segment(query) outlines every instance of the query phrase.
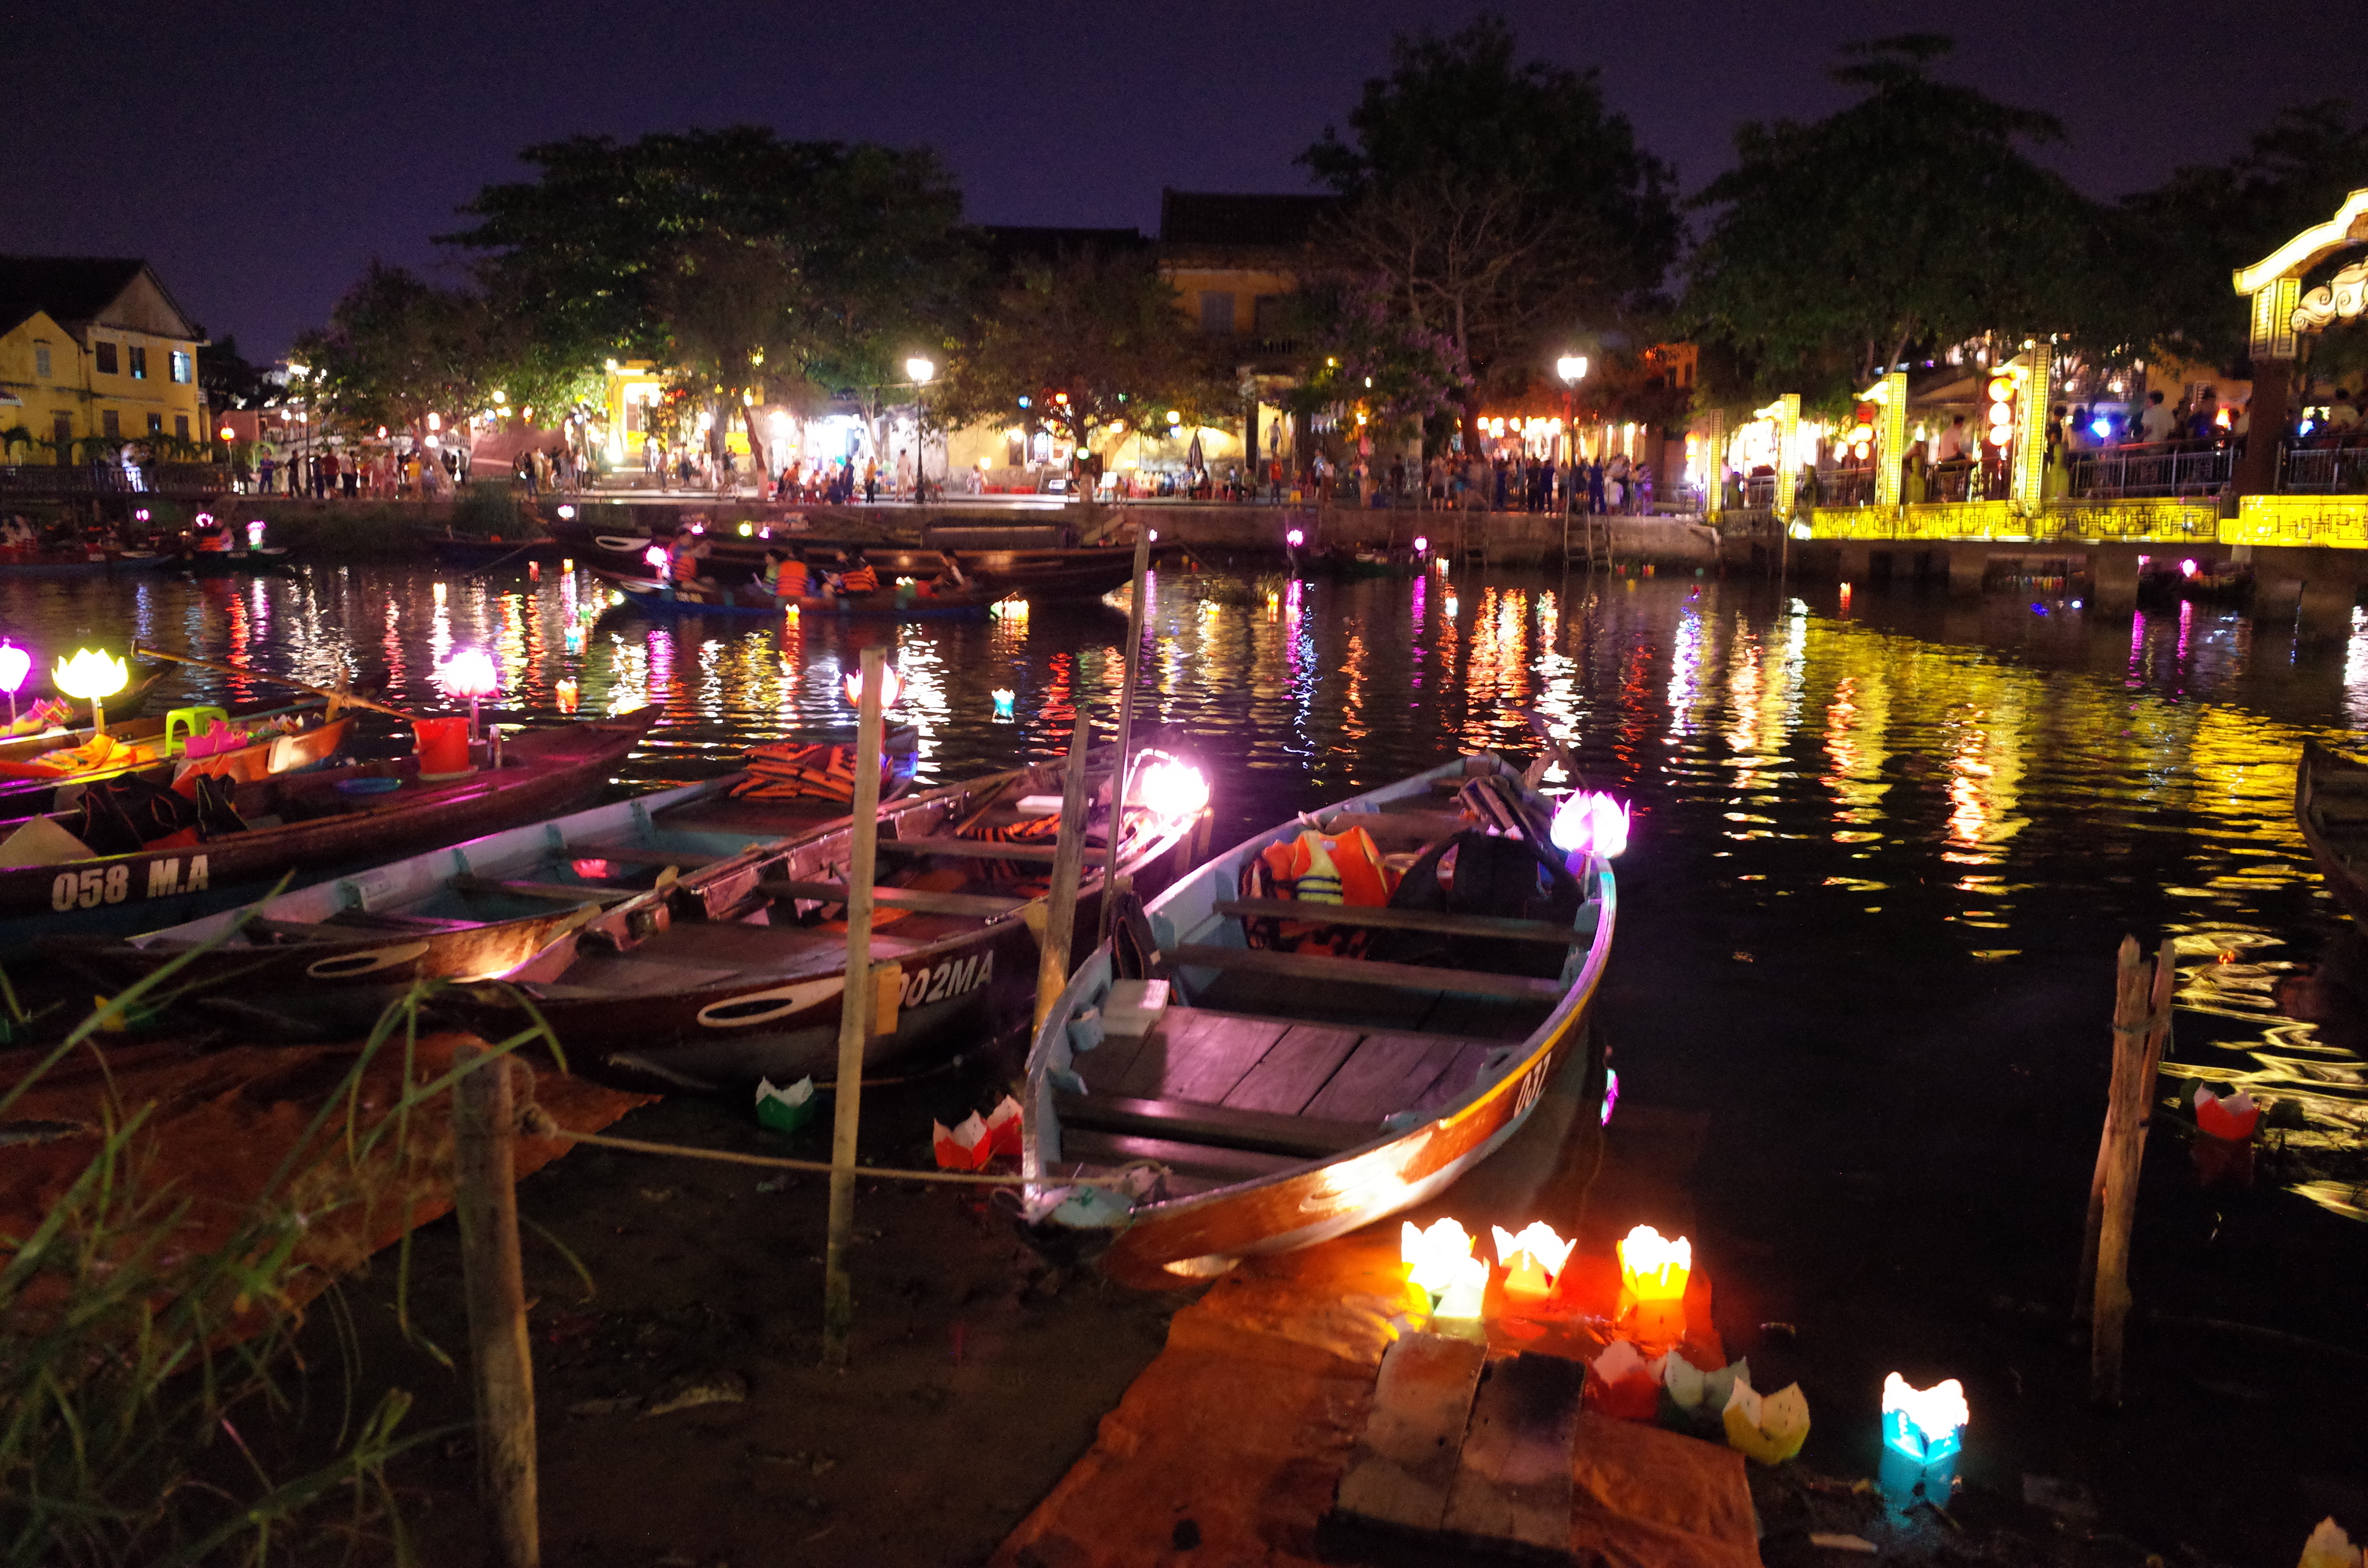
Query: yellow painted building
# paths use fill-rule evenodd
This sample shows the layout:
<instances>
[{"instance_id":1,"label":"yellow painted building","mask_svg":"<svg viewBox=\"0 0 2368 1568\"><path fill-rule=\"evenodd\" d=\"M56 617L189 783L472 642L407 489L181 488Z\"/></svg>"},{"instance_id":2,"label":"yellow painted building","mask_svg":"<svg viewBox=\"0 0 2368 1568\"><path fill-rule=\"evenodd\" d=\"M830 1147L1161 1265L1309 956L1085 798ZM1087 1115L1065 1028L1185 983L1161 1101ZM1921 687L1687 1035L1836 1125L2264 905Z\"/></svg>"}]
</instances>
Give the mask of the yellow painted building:
<instances>
[{"instance_id":1,"label":"yellow painted building","mask_svg":"<svg viewBox=\"0 0 2368 1568\"><path fill-rule=\"evenodd\" d=\"M152 440L204 443L211 438L195 359L201 335L143 260L117 258L0 256L0 433L22 429L36 446L20 437L8 444L6 461L72 460L95 455L78 443Z\"/></svg>"}]
</instances>

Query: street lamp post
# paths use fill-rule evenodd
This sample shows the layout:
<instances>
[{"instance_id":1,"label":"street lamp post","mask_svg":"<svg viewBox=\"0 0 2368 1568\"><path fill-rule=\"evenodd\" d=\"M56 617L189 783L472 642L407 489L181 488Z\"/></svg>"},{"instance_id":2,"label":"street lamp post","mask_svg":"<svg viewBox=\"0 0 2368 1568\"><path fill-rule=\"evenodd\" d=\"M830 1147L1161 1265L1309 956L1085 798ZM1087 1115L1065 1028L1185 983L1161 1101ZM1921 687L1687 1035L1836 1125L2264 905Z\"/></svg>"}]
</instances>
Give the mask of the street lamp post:
<instances>
[{"instance_id":1,"label":"street lamp post","mask_svg":"<svg viewBox=\"0 0 2368 1568\"><path fill-rule=\"evenodd\" d=\"M925 356L915 355L906 360L905 367L916 390L914 435L915 438L915 483L911 493L914 505L920 505L926 501L927 491L924 462L925 427L920 391L933 380L936 370L935 363Z\"/></svg>"},{"instance_id":2,"label":"street lamp post","mask_svg":"<svg viewBox=\"0 0 2368 1568\"><path fill-rule=\"evenodd\" d=\"M1576 387L1588 372L1588 363L1585 357L1566 354L1557 358L1555 370L1566 390L1566 432L1564 453L1564 556L1567 563L1569 518L1575 507L1576 489L1574 482L1577 451L1576 419ZM1592 570L1591 522L1588 539L1588 562Z\"/></svg>"}]
</instances>

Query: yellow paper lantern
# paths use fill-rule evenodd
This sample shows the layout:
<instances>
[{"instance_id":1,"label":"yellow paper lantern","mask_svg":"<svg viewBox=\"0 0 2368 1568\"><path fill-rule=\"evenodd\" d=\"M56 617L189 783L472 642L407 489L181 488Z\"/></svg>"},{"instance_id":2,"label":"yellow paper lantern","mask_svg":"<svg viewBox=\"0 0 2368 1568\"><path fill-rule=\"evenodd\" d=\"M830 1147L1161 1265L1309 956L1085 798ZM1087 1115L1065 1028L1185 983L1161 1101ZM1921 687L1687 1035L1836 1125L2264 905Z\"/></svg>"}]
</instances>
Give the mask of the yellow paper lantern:
<instances>
[{"instance_id":1,"label":"yellow paper lantern","mask_svg":"<svg viewBox=\"0 0 2368 1568\"><path fill-rule=\"evenodd\" d=\"M1505 1289L1508 1296L1531 1299L1543 1298L1551 1290L1575 1245L1575 1240L1564 1240L1542 1221L1534 1221L1516 1235L1500 1226L1492 1228L1499 1264L1506 1269Z\"/></svg>"},{"instance_id":2,"label":"yellow paper lantern","mask_svg":"<svg viewBox=\"0 0 2368 1568\"><path fill-rule=\"evenodd\" d=\"M1683 1299L1691 1270L1691 1243L1684 1236L1665 1240L1652 1226L1639 1224L1618 1245L1623 1285L1630 1296L1637 1301L1668 1301Z\"/></svg>"},{"instance_id":3,"label":"yellow paper lantern","mask_svg":"<svg viewBox=\"0 0 2368 1568\"><path fill-rule=\"evenodd\" d=\"M130 680L127 662L97 650L81 649L68 659L59 659L52 671L52 681L57 689L70 697L89 700L93 705L93 731L104 730L103 699L120 691Z\"/></svg>"}]
</instances>

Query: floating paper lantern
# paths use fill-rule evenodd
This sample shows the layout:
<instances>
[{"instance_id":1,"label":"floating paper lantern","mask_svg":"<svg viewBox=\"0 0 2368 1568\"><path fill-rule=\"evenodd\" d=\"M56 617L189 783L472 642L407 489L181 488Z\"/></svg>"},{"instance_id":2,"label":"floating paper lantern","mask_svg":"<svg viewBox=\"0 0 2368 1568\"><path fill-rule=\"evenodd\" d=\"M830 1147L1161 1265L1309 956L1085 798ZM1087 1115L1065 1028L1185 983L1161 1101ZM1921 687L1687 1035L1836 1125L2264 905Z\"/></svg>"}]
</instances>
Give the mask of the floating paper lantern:
<instances>
[{"instance_id":1,"label":"floating paper lantern","mask_svg":"<svg viewBox=\"0 0 2368 1568\"><path fill-rule=\"evenodd\" d=\"M1629 1295L1637 1301L1675 1301L1683 1299L1691 1270L1691 1243L1685 1236L1666 1240L1652 1226L1638 1224L1618 1245L1623 1285Z\"/></svg>"},{"instance_id":2,"label":"floating paper lantern","mask_svg":"<svg viewBox=\"0 0 2368 1568\"><path fill-rule=\"evenodd\" d=\"M2362 1568L2363 1554L2362 1549L2352 1543L2347 1532L2329 1516L2315 1530L2306 1542L2297 1568Z\"/></svg>"},{"instance_id":3,"label":"floating paper lantern","mask_svg":"<svg viewBox=\"0 0 2368 1568\"><path fill-rule=\"evenodd\" d=\"M578 682L570 677L554 682L554 695L557 706L563 713L573 714L578 711L580 704L580 689Z\"/></svg>"},{"instance_id":4,"label":"floating paper lantern","mask_svg":"<svg viewBox=\"0 0 2368 1568\"><path fill-rule=\"evenodd\" d=\"M1409 1282L1420 1287L1435 1299L1445 1293L1463 1261L1473 1256L1474 1240L1452 1217L1441 1219L1427 1229L1418 1227L1410 1221L1403 1222L1401 1254Z\"/></svg>"},{"instance_id":5,"label":"floating paper lantern","mask_svg":"<svg viewBox=\"0 0 2368 1568\"><path fill-rule=\"evenodd\" d=\"M1624 851L1629 838L1631 808L1600 792L1575 792L1565 797L1558 808L1550 829L1551 842L1575 859L1585 857L1612 858Z\"/></svg>"},{"instance_id":6,"label":"floating paper lantern","mask_svg":"<svg viewBox=\"0 0 2368 1568\"><path fill-rule=\"evenodd\" d=\"M1748 1360L1740 1358L1717 1371L1704 1371L1674 1350L1658 1361L1662 1381L1677 1409L1691 1417L1704 1420L1721 1417L1736 1384L1749 1385Z\"/></svg>"},{"instance_id":7,"label":"floating paper lantern","mask_svg":"<svg viewBox=\"0 0 2368 1568\"><path fill-rule=\"evenodd\" d=\"M1007 620L1027 619L1030 613L1030 602L1019 598L1008 598L995 603L989 607L991 615L996 619Z\"/></svg>"},{"instance_id":8,"label":"floating paper lantern","mask_svg":"<svg viewBox=\"0 0 2368 1568\"><path fill-rule=\"evenodd\" d=\"M1301 548L1304 541L1304 533L1300 529L1295 528L1289 530L1285 536L1287 545L1293 550Z\"/></svg>"},{"instance_id":9,"label":"floating paper lantern","mask_svg":"<svg viewBox=\"0 0 2368 1568\"><path fill-rule=\"evenodd\" d=\"M2207 1135L2230 1142L2248 1142L2261 1117L2260 1107L2243 1090L2224 1098L2199 1082L2193 1094L2193 1106L2198 1130ZM6 649L0 647L0 659L6 659Z\"/></svg>"},{"instance_id":10,"label":"floating paper lantern","mask_svg":"<svg viewBox=\"0 0 2368 1568\"><path fill-rule=\"evenodd\" d=\"M883 710L894 706L901 695L903 682L894 665L882 665L882 707ZM862 678L860 669L844 676L843 687L848 705L860 708L862 697Z\"/></svg>"},{"instance_id":11,"label":"floating paper lantern","mask_svg":"<svg viewBox=\"0 0 2368 1568\"><path fill-rule=\"evenodd\" d=\"M994 706L994 717L1000 719L1008 719L1014 716L1015 692L1008 688L996 688L990 693Z\"/></svg>"},{"instance_id":12,"label":"floating paper lantern","mask_svg":"<svg viewBox=\"0 0 2368 1568\"><path fill-rule=\"evenodd\" d=\"M643 552L643 562L659 574L661 580L666 579L670 574L670 557L665 547L654 544Z\"/></svg>"},{"instance_id":13,"label":"floating paper lantern","mask_svg":"<svg viewBox=\"0 0 2368 1568\"><path fill-rule=\"evenodd\" d=\"M262 550L267 528L267 523L259 518L248 522L245 526L248 548L251 552Z\"/></svg>"},{"instance_id":14,"label":"floating paper lantern","mask_svg":"<svg viewBox=\"0 0 2368 1568\"><path fill-rule=\"evenodd\" d=\"M1199 769L1184 763L1156 761L1143 767L1136 776L1133 796L1136 802L1165 820L1180 821L1194 817L1207 805L1211 796L1210 786Z\"/></svg>"},{"instance_id":15,"label":"floating paper lantern","mask_svg":"<svg viewBox=\"0 0 2368 1568\"><path fill-rule=\"evenodd\" d=\"M471 706L471 737L475 739L479 731L479 710L482 699L495 694L499 688L499 674L490 655L481 648L461 648L438 668L438 680L450 696L467 699Z\"/></svg>"},{"instance_id":16,"label":"floating paper lantern","mask_svg":"<svg viewBox=\"0 0 2368 1568\"><path fill-rule=\"evenodd\" d=\"M1616 1069L1607 1067L1606 1088L1600 1119L1600 1125L1607 1126L1611 1119L1620 1093L1620 1085Z\"/></svg>"},{"instance_id":17,"label":"floating paper lantern","mask_svg":"<svg viewBox=\"0 0 2368 1568\"><path fill-rule=\"evenodd\" d=\"M984 1120L975 1111L955 1128L950 1129L933 1120L933 1151L936 1162L940 1168L956 1171L983 1171L991 1162L995 1153L991 1136Z\"/></svg>"},{"instance_id":18,"label":"floating paper lantern","mask_svg":"<svg viewBox=\"0 0 2368 1568\"><path fill-rule=\"evenodd\" d=\"M1412 549L1415 554L1418 556L1427 552L1429 542L1426 536L1417 536L1412 542Z\"/></svg>"},{"instance_id":19,"label":"floating paper lantern","mask_svg":"<svg viewBox=\"0 0 2368 1568\"><path fill-rule=\"evenodd\" d=\"M1483 1314L1489 1270L1486 1261L1476 1256L1465 1256L1453 1265L1446 1289L1439 1296L1433 1311L1434 1317L1445 1320L1478 1320Z\"/></svg>"},{"instance_id":20,"label":"floating paper lantern","mask_svg":"<svg viewBox=\"0 0 2368 1568\"><path fill-rule=\"evenodd\" d=\"M784 1090L761 1078L755 1097L756 1118L761 1125L784 1132L795 1132L812 1120L815 1108L814 1079L808 1074Z\"/></svg>"},{"instance_id":21,"label":"floating paper lantern","mask_svg":"<svg viewBox=\"0 0 2368 1568\"><path fill-rule=\"evenodd\" d=\"M1588 1405L1617 1420L1652 1421L1656 1414L1661 1383L1654 1362L1649 1362L1630 1339L1614 1340L1590 1363L1583 1399Z\"/></svg>"},{"instance_id":22,"label":"floating paper lantern","mask_svg":"<svg viewBox=\"0 0 2368 1568\"><path fill-rule=\"evenodd\" d=\"M94 732L104 730L103 699L121 690L129 680L129 669L124 660L96 650L81 649L70 658L58 661L52 671L52 685L64 695L92 702Z\"/></svg>"},{"instance_id":23,"label":"floating paper lantern","mask_svg":"<svg viewBox=\"0 0 2368 1568\"><path fill-rule=\"evenodd\" d=\"M1758 1462L1772 1467L1796 1456L1804 1441L1811 1423L1807 1403L1797 1383L1765 1397L1753 1391L1744 1380L1737 1378L1722 1415L1729 1446Z\"/></svg>"},{"instance_id":24,"label":"floating paper lantern","mask_svg":"<svg viewBox=\"0 0 2368 1568\"><path fill-rule=\"evenodd\" d=\"M16 701L17 694L28 675L32 663L32 657L28 651L16 645L11 642L0 641L0 690L5 690L8 698L12 729L17 721Z\"/></svg>"},{"instance_id":25,"label":"floating paper lantern","mask_svg":"<svg viewBox=\"0 0 2368 1568\"><path fill-rule=\"evenodd\" d=\"M1508 1296L1532 1301L1543 1298L1551 1290L1575 1245L1575 1239L1564 1240L1542 1221L1533 1221L1518 1234L1499 1226L1492 1227L1499 1265L1506 1270L1505 1288Z\"/></svg>"},{"instance_id":26,"label":"floating paper lantern","mask_svg":"<svg viewBox=\"0 0 2368 1568\"><path fill-rule=\"evenodd\" d=\"M1955 1452L1962 1447L1962 1435L1969 1418L1961 1381L1952 1378L1922 1391L1912 1387L1896 1371L1884 1380L1882 1406L1885 1444L1907 1459L1926 1463Z\"/></svg>"},{"instance_id":27,"label":"floating paper lantern","mask_svg":"<svg viewBox=\"0 0 2368 1568\"><path fill-rule=\"evenodd\" d=\"M988 1112L985 1119L991 1153L995 1155L1017 1158L1022 1154L1022 1109L1012 1096L1007 1095Z\"/></svg>"}]
</instances>

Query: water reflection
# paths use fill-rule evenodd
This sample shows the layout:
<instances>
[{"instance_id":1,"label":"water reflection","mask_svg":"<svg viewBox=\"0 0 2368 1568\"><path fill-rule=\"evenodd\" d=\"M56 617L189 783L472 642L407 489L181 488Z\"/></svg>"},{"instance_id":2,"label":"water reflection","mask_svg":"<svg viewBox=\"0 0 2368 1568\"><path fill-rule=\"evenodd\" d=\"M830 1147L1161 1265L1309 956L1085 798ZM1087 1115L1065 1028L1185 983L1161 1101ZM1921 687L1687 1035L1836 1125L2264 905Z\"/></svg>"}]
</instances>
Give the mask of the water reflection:
<instances>
[{"instance_id":1,"label":"water reflection","mask_svg":"<svg viewBox=\"0 0 2368 1568\"><path fill-rule=\"evenodd\" d=\"M1168 570L1147 595L1142 723L1181 726L1215 767L1222 839L1479 745L1529 749L1531 714L1564 737L1588 779L1637 802L1641 857L1710 914L1784 911L1813 968L1832 968L1816 947L1879 913L1887 941L1999 964L2029 952L2105 954L2124 929L2167 928L2179 939L2180 1021L2166 1093L2203 1081L2264 1091L2304 1108L2293 1147L2338 1149L2368 1135L2368 1089L2356 999L2337 1007L2319 950L2341 932L2291 819L2294 761L2303 737L2368 722L2368 630L2327 654L2303 654L2208 606L2137 617L2126 629L2021 605L1946 606L1861 593L1846 616L1832 596L1705 580L1555 580L1459 573L1350 583L1220 578ZM400 706L440 704L433 672L456 646L484 645L501 665L501 716L514 722L661 704L668 720L616 780L635 788L726 769L747 743L797 728L849 724L839 680L868 643L885 644L906 683L898 716L920 730L922 778L953 778L1062 750L1080 700L1107 736L1122 675L1123 617L1097 607L1040 606L1011 620L867 625L826 618L650 621L610 608L601 585L572 570L494 580L348 566L247 582L0 584L0 626L46 656L81 636L146 637L325 685L348 677ZM249 679L176 670L165 699L258 700L271 688ZM2299 1184L2340 1210L2363 1205L2340 1184ZM2347 997L2368 997L2368 946L2350 937L2361 980ZM995 717L995 688L1017 693L1010 718Z\"/></svg>"}]
</instances>

